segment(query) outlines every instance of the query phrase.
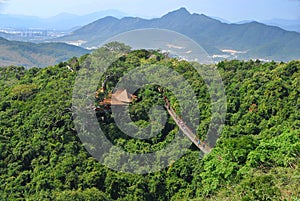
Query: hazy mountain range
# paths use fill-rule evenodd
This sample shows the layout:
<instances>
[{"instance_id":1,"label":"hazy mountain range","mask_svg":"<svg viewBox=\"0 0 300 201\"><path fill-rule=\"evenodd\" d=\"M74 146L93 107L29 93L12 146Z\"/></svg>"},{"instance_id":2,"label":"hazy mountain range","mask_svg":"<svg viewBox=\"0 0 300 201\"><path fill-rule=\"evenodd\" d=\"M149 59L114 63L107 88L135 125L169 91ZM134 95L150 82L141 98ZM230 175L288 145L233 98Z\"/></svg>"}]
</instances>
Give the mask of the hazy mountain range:
<instances>
[{"instance_id":1,"label":"hazy mountain range","mask_svg":"<svg viewBox=\"0 0 300 201\"><path fill-rule=\"evenodd\" d=\"M78 15L66 13L62 13L56 16L48 18L42 18L30 16L4 14L0 14L0 27L5 28L29 28L50 29L63 30L65 31L76 27L85 25L91 22L106 16L113 16L119 18L126 16L127 14L120 11L114 10L104 10L106 11L101 11L85 15Z\"/></svg>"},{"instance_id":2,"label":"hazy mountain range","mask_svg":"<svg viewBox=\"0 0 300 201\"><path fill-rule=\"evenodd\" d=\"M31 28L50 29L54 29L58 30L67 31L75 27L82 26L104 17L109 16L120 18L124 17L129 15L121 11L110 9L112 10L107 10L96 12L90 14L84 15L79 15L67 13L62 13L57 15L53 17L45 18L41 18L33 16L14 15L6 14L0 14L0 23L1 21L0 27L13 28ZM292 20L288 19L269 19L265 20L258 21L268 25L274 25L289 31L295 31L300 32L300 19L296 19ZM231 23L235 23L239 24L253 21L255 20L250 20L235 22L230 21L220 17L214 16L209 16L222 22L230 24Z\"/></svg>"},{"instance_id":3,"label":"hazy mountain range","mask_svg":"<svg viewBox=\"0 0 300 201\"><path fill-rule=\"evenodd\" d=\"M300 58L300 33L288 31L282 29L274 26L270 26L256 22L252 22L241 24L231 24L225 23L202 14L191 14L184 8L171 12L159 18L149 19L145 19L134 17L126 17L119 19L112 17L106 17L93 22L74 31L68 35L54 40L70 43L76 43L81 46L87 48L91 48L99 46L102 42L117 34L136 29L149 28L158 28L172 30L183 34L191 38L200 44L211 55L216 59L249 59L254 58L270 60L285 61Z\"/></svg>"},{"instance_id":4,"label":"hazy mountain range","mask_svg":"<svg viewBox=\"0 0 300 201\"><path fill-rule=\"evenodd\" d=\"M300 19L291 20L287 19L271 19L267 20L262 20L258 22L268 25L275 26L276 26L288 31L295 31L300 33ZM254 22L254 20L245 20L241 21L235 22L235 24L243 24L247 23ZM223 22L228 23L232 23L227 21L221 18L216 18Z\"/></svg>"},{"instance_id":5,"label":"hazy mountain range","mask_svg":"<svg viewBox=\"0 0 300 201\"><path fill-rule=\"evenodd\" d=\"M296 31L300 33L300 19L293 20L281 19L272 19L268 20L265 20L261 21L262 23L270 25L277 26L289 31Z\"/></svg>"},{"instance_id":6,"label":"hazy mountain range","mask_svg":"<svg viewBox=\"0 0 300 201\"><path fill-rule=\"evenodd\" d=\"M51 43L42 43L38 44L5 40L6 34L0 35L0 66L11 65L20 65L28 67L36 66L41 67L55 64L58 62L66 60L74 56L80 56L90 51L86 49L97 47L108 39L118 34L135 29L152 28L156 28L172 30L183 34L198 42L208 53L215 61L227 59L260 59L280 61L286 61L300 59L300 33L292 31L287 31L281 28L274 26L270 26L256 22L243 22L232 24L220 18L218 19L212 18L202 14L191 14L184 8L180 8L165 15L160 18L146 19L135 17L120 17L126 14L113 10L91 14L84 17L75 15L66 14L62 14L52 18L42 20L32 17L15 16L15 18L8 18L5 21L6 15L0 15L1 26L9 25L14 26L33 27L37 26L50 28L51 24L57 28L70 28L78 24L85 25L73 30L69 35L53 39ZM276 22L292 26L295 22L277 20ZM107 15L119 16L120 18L108 16ZM59 42L69 43L69 45L61 43L54 43ZM275 23L270 20L269 23Z\"/></svg>"}]
</instances>

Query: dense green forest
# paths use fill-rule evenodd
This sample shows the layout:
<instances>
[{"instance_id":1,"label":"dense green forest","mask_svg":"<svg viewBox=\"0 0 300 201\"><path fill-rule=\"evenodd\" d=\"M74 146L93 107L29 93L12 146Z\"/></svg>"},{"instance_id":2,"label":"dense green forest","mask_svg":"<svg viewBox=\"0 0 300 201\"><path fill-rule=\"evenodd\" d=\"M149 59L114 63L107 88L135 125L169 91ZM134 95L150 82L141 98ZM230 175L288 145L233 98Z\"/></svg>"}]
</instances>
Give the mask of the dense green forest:
<instances>
[{"instance_id":1,"label":"dense green forest","mask_svg":"<svg viewBox=\"0 0 300 201\"><path fill-rule=\"evenodd\" d=\"M100 54L119 51L120 58L111 65L105 75L99 81L99 87L107 75L116 75L107 85L110 91L124 73L144 65L157 64L167 66L182 75L192 87L197 97L200 110L200 123L196 133L204 140L211 117L211 104L206 85L191 63L173 58L154 50L139 50L131 51L126 47L116 49L106 46L90 54L51 66L43 69L37 68L26 69L22 67L11 66L0 68L0 200L150 200L223 200L300 200L300 159L300 61L292 61L287 63L251 61L223 61L205 68L217 68L224 82L227 101L227 112L223 131L212 152L203 156L193 144L179 160L171 162L169 166L157 172L144 174L131 174L112 170L101 164L87 152L77 133L74 124L76 117L72 111L72 91L76 77L83 66L88 62L97 62L97 55ZM146 153L161 149L173 139L179 128L168 115L166 125L157 136L144 140L134 139L123 134L116 126L109 110L94 111L99 119L99 124L113 144L121 147L128 152ZM163 96L155 84L144 87L136 94L138 98L130 104L130 114L136 125L145 126L149 125L149 118L147 114L153 105L164 105ZM166 90L172 106L177 111L182 110L171 92ZM102 107L97 104L108 94L100 94L95 99L95 107Z\"/></svg>"}]
</instances>

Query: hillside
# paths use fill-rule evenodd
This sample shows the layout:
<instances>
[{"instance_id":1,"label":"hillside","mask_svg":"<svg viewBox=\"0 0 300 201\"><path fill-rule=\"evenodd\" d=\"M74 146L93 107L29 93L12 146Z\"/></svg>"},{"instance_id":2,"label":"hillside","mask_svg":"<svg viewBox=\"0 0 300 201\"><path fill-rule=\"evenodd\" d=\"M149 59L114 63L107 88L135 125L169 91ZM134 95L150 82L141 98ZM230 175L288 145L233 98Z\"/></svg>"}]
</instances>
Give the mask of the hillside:
<instances>
[{"instance_id":1,"label":"hillside","mask_svg":"<svg viewBox=\"0 0 300 201\"><path fill-rule=\"evenodd\" d=\"M89 52L88 50L75 46L69 45L62 43L44 43L38 44L26 42L10 41L0 37L0 66L9 66L11 65L29 67L44 67L56 64L61 61L65 61L74 56L81 56Z\"/></svg>"},{"instance_id":2,"label":"hillside","mask_svg":"<svg viewBox=\"0 0 300 201\"><path fill-rule=\"evenodd\" d=\"M299 98L300 80L300 61L284 63L252 61L224 61L209 67L215 67L222 76L227 96L227 109L226 122L221 136L212 152L202 157L196 146L191 146L188 152L177 161L170 161L169 166L158 172L138 175L114 171L96 161L86 150L78 137L74 124L78 117L73 113L72 100L72 92L76 76L81 68L85 74L84 64L101 64L100 54L116 54L105 47L94 52L88 57L75 58L55 66L44 68L5 67L0 70L0 200L117 200L121 201L144 200L154 201L201 200L300 200L299 178L300 174L300 112ZM169 58L157 51L136 50L125 54L118 52L120 58L110 66L106 73L99 81L99 87L107 75L115 75L116 79L109 80L106 90L111 90L122 74L141 66L162 65L174 70L185 78L195 91L199 106L200 114L199 137L207 131L210 118L210 99L203 80L193 69L193 65L185 61ZM109 111L95 111L99 124L113 144L131 153L147 153L164 148L176 135L178 128L170 116L167 116L166 126L155 136L146 140L135 139L125 135L117 127ZM152 106L165 104L158 85L148 85L137 92L137 100L130 104L130 113L137 126L146 126L149 121L148 111ZM179 111L178 103L171 93L166 93L171 102L171 107ZM121 158L124 156L116 150L110 149L112 154ZM99 93L96 102L102 99L104 94ZM114 164L119 161L108 161Z\"/></svg>"},{"instance_id":3,"label":"hillside","mask_svg":"<svg viewBox=\"0 0 300 201\"><path fill-rule=\"evenodd\" d=\"M127 17L120 19L112 17L105 17L83 27L66 36L54 40L67 42L82 41L81 47L94 47L99 45L109 38L120 33L135 29L150 28L157 28L173 30L183 34L194 40L204 47L207 52L214 57L215 60L230 59L234 58L241 59L257 58L261 59L281 61L287 61L300 58L300 33L286 31L280 28L273 26L268 26L257 22L253 22L242 24L227 24L201 14L192 14L182 7L181 9L171 12L159 18L148 20L140 18Z\"/></svg>"}]
</instances>

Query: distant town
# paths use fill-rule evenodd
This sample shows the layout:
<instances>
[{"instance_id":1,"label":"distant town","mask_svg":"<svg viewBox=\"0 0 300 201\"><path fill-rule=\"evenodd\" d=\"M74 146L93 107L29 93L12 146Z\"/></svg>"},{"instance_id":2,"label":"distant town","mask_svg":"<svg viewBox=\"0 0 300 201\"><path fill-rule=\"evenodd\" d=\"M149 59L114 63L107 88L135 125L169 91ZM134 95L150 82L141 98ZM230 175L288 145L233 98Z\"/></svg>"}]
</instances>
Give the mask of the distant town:
<instances>
[{"instance_id":1,"label":"distant town","mask_svg":"<svg viewBox=\"0 0 300 201\"><path fill-rule=\"evenodd\" d=\"M49 30L44 29L30 28L23 29L11 28L0 28L0 37L3 37L9 40L15 40L31 42L40 42L51 39L63 36L67 34L69 33L65 31L53 30L49 29Z\"/></svg>"}]
</instances>

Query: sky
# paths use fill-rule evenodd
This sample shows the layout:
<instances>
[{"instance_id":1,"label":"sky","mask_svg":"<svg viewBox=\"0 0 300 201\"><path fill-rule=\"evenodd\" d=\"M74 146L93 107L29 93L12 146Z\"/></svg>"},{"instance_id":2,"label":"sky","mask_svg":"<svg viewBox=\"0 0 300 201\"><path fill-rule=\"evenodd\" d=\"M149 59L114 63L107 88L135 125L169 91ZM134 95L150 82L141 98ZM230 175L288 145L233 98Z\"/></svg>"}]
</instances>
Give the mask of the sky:
<instances>
[{"instance_id":1,"label":"sky","mask_svg":"<svg viewBox=\"0 0 300 201\"><path fill-rule=\"evenodd\" d=\"M0 13L36 16L45 18L54 16L60 13L69 13L82 15L105 10L113 9L121 11L131 16L146 17L146 18L155 17L160 17L170 11L183 7L187 8L192 13L196 13L203 14L214 17L219 17L234 22L245 20L264 20L277 18L284 19L300 19L300 0L0 0Z\"/></svg>"}]
</instances>

